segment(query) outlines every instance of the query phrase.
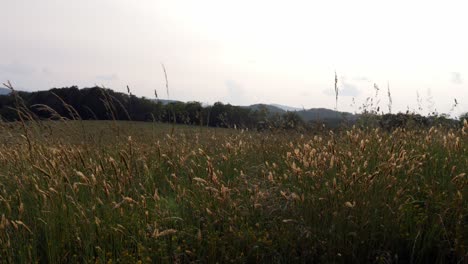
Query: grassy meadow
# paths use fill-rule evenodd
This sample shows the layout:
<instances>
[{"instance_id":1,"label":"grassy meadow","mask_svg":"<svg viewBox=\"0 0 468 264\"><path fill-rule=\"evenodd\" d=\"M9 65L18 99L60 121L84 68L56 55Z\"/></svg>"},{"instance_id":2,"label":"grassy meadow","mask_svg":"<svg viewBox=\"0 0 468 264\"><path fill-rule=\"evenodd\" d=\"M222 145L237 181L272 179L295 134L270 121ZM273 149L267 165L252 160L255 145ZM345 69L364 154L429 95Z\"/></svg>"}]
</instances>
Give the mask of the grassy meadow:
<instances>
[{"instance_id":1,"label":"grassy meadow","mask_svg":"<svg viewBox=\"0 0 468 264\"><path fill-rule=\"evenodd\" d=\"M254 131L119 121L43 121L45 122L0 123L0 263L216 263L262 262L283 263L367 263L466 263L468 242L468 123L458 130L439 127L391 131L351 128L340 131L314 131L302 133L291 131Z\"/></svg>"}]
</instances>

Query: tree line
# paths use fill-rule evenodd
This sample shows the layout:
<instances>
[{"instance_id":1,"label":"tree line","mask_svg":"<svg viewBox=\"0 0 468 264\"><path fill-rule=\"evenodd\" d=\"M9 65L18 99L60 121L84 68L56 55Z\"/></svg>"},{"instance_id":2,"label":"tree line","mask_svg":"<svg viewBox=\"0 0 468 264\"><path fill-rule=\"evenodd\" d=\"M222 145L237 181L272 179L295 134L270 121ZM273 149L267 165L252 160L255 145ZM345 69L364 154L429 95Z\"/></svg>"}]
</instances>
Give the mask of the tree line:
<instances>
[{"instance_id":1,"label":"tree line","mask_svg":"<svg viewBox=\"0 0 468 264\"><path fill-rule=\"evenodd\" d=\"M315 128L323 128L324 123L328 128L337 128L344 124L351 125L361 125L365 127L374 127L379 126L388 130L392 130L398 127L426 127L441 124L445 126L453 126L461 123L463 119L467 119L468 114L463 114L458 122L443 116L431 116L427 117L412 113L404 113L380 115L367 113L359 114L353 119L347 118L345 115L321 120L307 120L308 111L277 113L271 113L267 107L247 107L235 106L218 102L208 106L204 106L199 102L181 102L175 101L153 100L137 97L129 92L128 94L117 92L110 89L95 87L80 89L76 86L61 88L54 88L47 91L26 92L20 91L14 91L7 95L0 95L0 119L6 121L16 121L21 119L52 120L66 119L73 120L119 120L146 121L229 128L245 128L262 130L267 129L292 129L301 130Z\"/></svg>"},{"instance_id":2,"label":"tree line","mask_svg":"<svg viewBox=\"0 0 468 264\"><path fill-rule=\"evenodd\" d=\"M235 106L218 102L208 106L204 106L199 102L169 102L161 100L152 100L145 98L139 98L134 95L117 92L107 88L95 87L80 89L76 86L61 88L54 88L47 91L27 92L15 91L7 95L0 95L0 117L5 121L17 121L22 116L35 119L47 119L56 120L61 119L80 120L119 120L148 121L230 128L265 128L273 126L280 128L297 128L305 124L297 114L291 111L286 114L270 114L267 109L252 109L248 107Z\"/></svg>"}]
</instances>

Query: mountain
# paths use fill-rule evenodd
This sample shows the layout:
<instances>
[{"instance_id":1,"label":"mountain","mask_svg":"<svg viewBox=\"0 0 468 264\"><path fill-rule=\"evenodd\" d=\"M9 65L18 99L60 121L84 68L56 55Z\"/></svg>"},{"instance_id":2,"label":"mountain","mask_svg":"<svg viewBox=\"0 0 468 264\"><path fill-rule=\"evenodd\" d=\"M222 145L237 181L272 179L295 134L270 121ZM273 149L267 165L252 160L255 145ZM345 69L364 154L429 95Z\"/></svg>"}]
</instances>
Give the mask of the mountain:
<instances>
[{"instance_id":1,"label":"mountain","mask_svg":"<svg viewBox=\"0 0 468 264\"><path fill-rule=\"evenodd\" d=\"M20 92L21 96L29 106L43 104L48 105L54 109L63 109L62 102L56 99L56 95L75 108L83 119L109 119L108 111L100 102L100 98L106 94L120 102L120 106L125 107L128 113L118 108L114 114L117 119L128 119L130 114L132 120L144 121L155 116L161 121L167 121L166 110L175 111L172 109L167 109L167 105L177 102L177 109L181 111L180 120L186 120L187 116L182 115L196 111L211 111L212 107L216 106L214 111L218 111L229 113L231 121L235 120L239 124L248 122L252 126L257 121L240 109L263 112L268 112L267 117L283 116L288 113L296 115L306 122L316 122L328 124L352 123L357 120L358 116L350 113L340 112L323 108L301 109L284 105L276 104L255 104L248 106L243 106L225 105L221 103L210 106L208 105L195 107L189 103L185 103L177 100L157 99L148 99L133 97L107 89L99 89L99 87L95 87L79 89L77 86L65 88L55 88L48 91L41 91L29 93L25 92ZM15 118L14 113L10 111L11 101L5 96L0 99L0 115L12 120ZM0 88L0 95L7 95L11 92L5 88ZM59 113L63 116L72 118L67 111ZM219 125L214 118L211 122L213 126ZM46 119L50 116L39 112L36 114L42 114ZM189 118L196 120L196 114ZM149 102L156 102L161 104L153 104ZM55 96L50 92L54 92Z\"/></svg>"},{"instance_id":2,"label":"mountain","mask_svg":"<svg viewBox=\"0 0 468 264\"><path fill-rule=\"evenodd\" d=\"M334 123L343 121L354 122L360 117L351 113L345 112L341 112L324 108L313 108L311 109L298 111L296 112L304 121L309 122L315 122Z\"/></svg>"},{"instance_id":3,"label":"mountain","mask_svg":"<svg viewBox=\"0 0 468 264\"><path fill-rule=\"evenodd\" d=\"M344 121L348 121L353 122L357 120L358 116L347 112L341 112L329 109L323 108L301 109L294 107L276 104L255 104L246 107L257 111L265 110L272 114L279 114L281 115L287 112L294 112L306 122L315 122L334 123Z\"/></svg>"},{"instance_id":4,"label":"mountain","mask_svg":"<svg viewBox=\"0 0 468 264\"><path fill-rule=\"evenodd\" d=\"M306 122L327 121L334 121L334 122L342 120L355 121L359 116L346 112L341 112L329 109L323 108L299 109L299 108L282 105L276 104L253 104L255 105L246 106L252 110L266 110L272 114L283 114L287 112L295 112L299 116Z\"/></svg>"},{"instance_id":5,"label":"mountain","mask_svg":"<svg viewBox=\"0 0 468 264\"><path fill-rule=\"evenodd\" d=\"M282 114L286 112L286 111L281 108L274 105L266 104L254 104L246 107L248 108L255 111L260 111L265 110L269 112L271 114Z\"/></svg>"},{"instance_id":6,"label":"mountain","mask_svg":"<svg viewBox=\"0 0 468 264\"><path fill-rule=\"evenodd\" d=\"M10 89L4 88L0 88L0 95L6 95L10 93L11 92Z\"/></svg>"},{"instance_id":7,"label":"mountain","mask_svg":"<svg viewBox=\"0 0 468 264\"><path fill-rule=\"evenodd\" d=\"M182 101L175 100L161 99L150 99L151 101L159 103L157 102L159 102L163 104L164 105L166 105L172 103L177 103Z\"/></svg>"},{"instance_id":8,"label":"mountain","mask_svg":"<svg viewBox=\"0 0 468 264\"><path fill-rule=\"evenodd\" d=\"M277 114L281 116L289 112L293 113L297 115L304 121L307 123L318 123L326 125L328 127L338 127L344 123L352 124L356 122L359 116L346 112L341 112L329 109L323 108L301 109L282 105L274 104L255 104L246 107L254 111L262 111L264 110L268 112L270 116L276 115Z\"/></svg>"},{"instance_id":9,"label":"mountain","mask_svg":"<svg viewBox=\"0 0 468 264\"><path fill-rule=\"evenodd\" d=\"M299 111L304 109L301 108L288 106L284 105L276 104L270 104L270 105L281 109L285 111Z\"/></svg>"}]
</instances>

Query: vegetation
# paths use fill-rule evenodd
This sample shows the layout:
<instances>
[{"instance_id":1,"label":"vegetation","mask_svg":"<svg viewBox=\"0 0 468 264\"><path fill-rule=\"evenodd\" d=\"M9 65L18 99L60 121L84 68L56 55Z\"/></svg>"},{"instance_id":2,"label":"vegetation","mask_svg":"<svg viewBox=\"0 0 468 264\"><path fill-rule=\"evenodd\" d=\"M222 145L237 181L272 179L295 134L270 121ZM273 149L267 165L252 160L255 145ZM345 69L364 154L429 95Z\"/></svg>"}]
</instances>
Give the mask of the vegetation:
<instances>
[{"instance_id":1,"label":"vegetation","mask_svg":"<svg viewBox=\"0 0 468 264\"><path fill-rule=\"evenodd\" d=\"M429 263L462 262L467 260L468 188L468 122L463 115L458 123L443 117L424 117L414 114L377 115L366 111L355 122L331 131L319 124L307 124L301 117L304 113L272 113L260 104L251 109L217 103L205 108L198 103L157 103L95 87L88 89L55 89L46 92L16 93L0 97L0 111L8 122L0 121L0 150L0 263L63 263L268 262L330 262ZM154 122L136 122L127 120L150 120Z\"/></svg>"},{"instance_id":2,"label":"vegetation","mask_svg":"<svg viewBox=\"0 0 468 264\"><path fill-rule=\"evenodd\" d=\"M391 263L461 262L467 259L468 234L466 229L468 218L467 188L468 124L458 128L404 129L398 128L390 132L379 128L361 129L356 127L340 132L251 131L217 128L163 125L155 123L104 121L25 121L1 123L0 150L0 257L2 263L66 263L205 262L372 262Z\"/></svg>"},{"instance_id":3,"label":"vegetation","mask_svg":"<svg viewBox=\"0 0 468 264\"><path fill-rule=\"evenodd\" d=\"M380 127L387 130L411 126L421 128L439 125L459 127L466 116L461 116L459 122L443 115L433 115L426 117L416 113L380 114L374 102L377 98L369 98L362 108L363 114L354 114L321 108L295 111L286 111L273 105L257 104L247 107L235 106L218 102L211 106L203 106L198 102L189 102L185 103L177 101L141 98L132 95L129 88L127 94L119 93L112 90L98 87L80 89L75 86L67 88L55 88L48 91L24 92L12 93L0 96L0 117L7 121L17 121L23 118L30 118L34 120L112 120L145 121L217 127L268 130L287 129L308 130L323 126L333 129L356 124L362 127Z\"/></svg>"},{"instance_id":4,"label":"vegetation","mask_svg":"<svg viewBox=\"0 0 468 264\"><path fill-rule=\"evenodd\" d=\"M151 100L144 98L138 98L130 93L126 94L116 92L112 90L98 87L79 89L75 86L68 88L55 88L48 91L28 92L16 92L9 95L0 95L0 116L5 120L10 121L21 120L20 115L37 120L49 119L56 120L115 120L152 121L170 123L198 125L216 127L256 128L260 122L265 123L272 127L283 128L290 126L289 121L295 113L289 112L285 119L279 114L273 116L268 113L268 109L260 106L253 108L235 106L218 102L211 106L202 107L200 102L189 102L185 103L175 101ZM294 118L298 123L300 118ZM17 111L18 106L21 111Z\"/></svg>"}]
</instances>

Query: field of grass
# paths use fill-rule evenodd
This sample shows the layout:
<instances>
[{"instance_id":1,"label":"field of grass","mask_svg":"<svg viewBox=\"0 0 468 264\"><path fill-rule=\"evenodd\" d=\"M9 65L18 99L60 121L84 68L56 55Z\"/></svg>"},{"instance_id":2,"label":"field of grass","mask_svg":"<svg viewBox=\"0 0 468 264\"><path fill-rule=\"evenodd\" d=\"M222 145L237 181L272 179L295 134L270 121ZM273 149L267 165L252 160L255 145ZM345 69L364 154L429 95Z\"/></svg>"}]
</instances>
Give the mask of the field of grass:
<instances>
[{"instance_id":1,"label":"field of grass","mask_svg":"<svg viewBox=\"0 0 468 264\"><path fill-rule=\"evenodd\" d=\"M52 122L37 123L0 123L0 263L135 263L198 262L202 263L249 262L329 262L425 263L466 262L468 242L468 124L456 131L439 127L428 130L398 130L391 132L374 129L365 130L354 128L339 132L312 132L302 134L290 131L262 132L166 125L153 123L84 121Z\"/></svg>"}]
</instances>

